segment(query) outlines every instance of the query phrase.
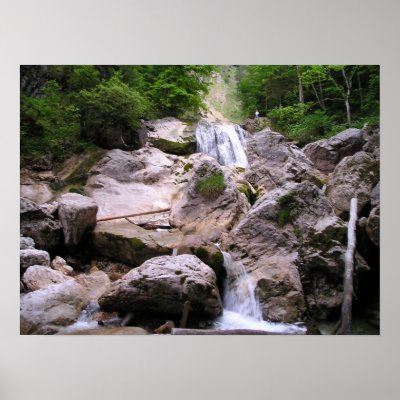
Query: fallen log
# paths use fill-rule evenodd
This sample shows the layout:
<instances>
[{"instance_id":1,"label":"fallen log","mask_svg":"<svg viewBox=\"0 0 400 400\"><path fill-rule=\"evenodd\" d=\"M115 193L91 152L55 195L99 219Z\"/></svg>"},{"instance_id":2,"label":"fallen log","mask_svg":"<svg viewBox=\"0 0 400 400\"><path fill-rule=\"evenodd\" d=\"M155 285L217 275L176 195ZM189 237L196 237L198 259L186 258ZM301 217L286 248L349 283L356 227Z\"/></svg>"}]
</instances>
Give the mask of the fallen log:
<instances>
[{"instance_id":1,"label":"fallen log","mask_svg":"<svg viewBox=\"0 0 400 400\"><path fill-rule=\"evenodd\" d=\"M139 213L131 214L116 216L108 217L97 219L97 222L102 222L117 219L122 219L132 217L147 215L167 212L171 210L171 208L167 208L167 209L158 210Z\"/></svg>"},{"instance_id":2,"label":"fallen log","mask_svg":"<svg viewBox=\"0 0 400 400\"><path fill-rule=\"evenodd\" d=\"M227 329L223 330L211 329L192 329L174 328L171 333L174 335L304 335L307 333L305 332L287 333L267 331L260 330L244 329Z\"/></svg>"},{"instance_id":3,"label":"fallen log","mask_svg":"<svg viewBox=\"0 0 400 400\"><path fill-rule=\"evenodd\" d=\"M351 334L352 305L353 291L354 256L356 245L356 233L357 211L357 198L352 198L350 208L350 217L348 225L348 245L345 257L345 267L343 297L341 312L340 326L337 333L341 335Z\"/></svg>"}]
</instances>

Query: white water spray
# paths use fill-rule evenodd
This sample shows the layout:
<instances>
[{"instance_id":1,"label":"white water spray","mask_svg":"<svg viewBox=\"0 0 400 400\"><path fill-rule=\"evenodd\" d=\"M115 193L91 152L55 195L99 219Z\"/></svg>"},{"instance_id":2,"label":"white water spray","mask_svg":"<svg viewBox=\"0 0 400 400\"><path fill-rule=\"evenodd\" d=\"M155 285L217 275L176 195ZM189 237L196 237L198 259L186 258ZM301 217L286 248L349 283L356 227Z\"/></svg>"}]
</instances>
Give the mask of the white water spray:
<instances>
[{"instance_id":1,"label":"white water spray","mask_svg":"<svg viewBox=\"0 0 400 400\"><path fill-rule=\"evenodd\" d=\"M260 330L281 333L304 333L307 328L295 324L277 323L268 322L263 320L260 304L255 294L255 282L249 277L240 261L235 261L229 253L222 252L224 259L224 266L227 274L224 287L223 307L224 307L222 316L216 320L215 325L216 329L243 329Z\"/></svg>"},{"instance_id":2,"label":"white water spray","mask_svg":"<svg viewBox=\"0 0 400 400\"><path fill-rule=\"evenodd\" d=\"M229 124L214 124L202 121L198 125L196 129L197 151L205 153L218 160L221 165L236 165L245 168L248 166L248 162L246 154L246 142L247 132L237 125Z\"/></svg>"}]
</instances>

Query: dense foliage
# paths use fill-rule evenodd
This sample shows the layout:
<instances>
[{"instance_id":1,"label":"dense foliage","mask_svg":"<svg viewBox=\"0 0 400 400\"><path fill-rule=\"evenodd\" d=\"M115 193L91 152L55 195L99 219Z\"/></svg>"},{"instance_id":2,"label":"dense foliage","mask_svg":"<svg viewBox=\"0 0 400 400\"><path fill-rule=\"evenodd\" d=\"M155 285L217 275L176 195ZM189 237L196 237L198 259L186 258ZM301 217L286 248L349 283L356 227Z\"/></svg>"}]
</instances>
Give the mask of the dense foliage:
<instances>
[{"instance_id":1,"label":"dense foliage","mask_svg":"<svg viewBox=\"0 0 400 400\"><path fill-rule=\"evenodd\" d=\"M371 65L305 65L301 66L289 65L239 66L241 78L238 85L239 93L245 113L249 116L253 116L256 109L260 111L260 116L267 116L271 121L275 129L286 134L289 138L297 140L303 144L321 137L328 136L348 127L360 127L366 122L379 123L379 66Z\"/></svg>"},{"instance_id":2,"label":"dense foliage","mask_svg":"<svg viewBox=\"0 0 400 400\"><path fill-rule=\"evenodd\" d=\"M209 80L213 67L189 65L181 66L105 66L80 65L78 66L21 66L21 150L22 162L44 154L51 155L60 160L71 153L83 150L93 142L98 145L102 145L106 136L116 129L122 130L130 135L135 135L141 119L160 118L166 116L174 116L182 118L192 118L203 108L203 99L208 90Z\"/></svg>"},{"instance_id":3,"label":"dense foliage","mask_svg":"<svg viewBox=\"0 0 400 400\"><path fill-rule=\"evenodd\" d=\"M196 118L205 106L203 102L211 84L208 103L234 121L253 116L256 109L260 110L260 116L268 116L274 129L303 144L338 132L349 126L360 127L366 122L379 123L379 66L359 65L296 65L207 66L183 65L114 66L72 65L66 66L21 66L21 157L22 163L43 155L52 156L57 162L73 153L83 151L94 144L108 148L108 139L118 134L124 146L126 137L132 149L139 145L138 130L141 119L152 119L173 116L184 119Z\"/></svg>"}]
</instances>

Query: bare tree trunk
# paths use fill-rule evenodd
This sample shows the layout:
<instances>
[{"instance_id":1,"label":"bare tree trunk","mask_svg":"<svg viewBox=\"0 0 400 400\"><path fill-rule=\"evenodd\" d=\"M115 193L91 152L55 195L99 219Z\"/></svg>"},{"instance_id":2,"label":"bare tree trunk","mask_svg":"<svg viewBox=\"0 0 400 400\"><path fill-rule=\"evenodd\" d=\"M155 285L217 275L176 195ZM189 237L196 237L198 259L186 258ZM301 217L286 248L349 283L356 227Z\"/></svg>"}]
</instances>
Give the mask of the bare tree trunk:
<instances>
[{"instance_id":1,"label":"bare tree trunk","mask_svg":"<svg viewBox=\"0 0 400 400\"><path fill-rule=\"evenodd\" d=\"M363 95L362 88L361 84L360 75L361 74L357 73L357 77L358 85L360 100L360 108L364 107L363 106Z\"/></svg>"},{"instance_id":2,"label":"bare tree trunk","mask_svg":"<svg viewBox=\"0 0 400 400\"><path fill-rule=\"evenodd\" d=\"M351 125L351 113L349 100L349 96L347 95L345 98L345 106L346 108L347 124L349 128Z\"/></svg>"},{"instance_id":3,"label":"bare tree trunk","mask_svg":"<svg viewBox=\"0 0 400 400\"><path fill-rule=\"evenodd\" d=\"M321 78L319 76L318 78L319 88L321 103L322 108L325 110L326 110L325 102L324 97L322 86Z\"/></svg>"},{"instance_id":4,"label":"bare tree trunk","mask_svg":"<svg viewBox=\"0 0 400 400\"><path fill-rule=\"evenodd\" d=\"M304 95L302 82L301 77L300 66L298 65L296 65L296 68L298 80L298 84L299 98L299 102L302 104L304 104Z\"/></svg>"},{"instance_id":5,"label":"bare tree trunk","mask_svg":"<svg viewBox=\"0 0 400 400\"><path fill-rule=\"evenodd\" d=\"M356 245L356 233L357 211L357 198L351 198L350 217L348 225L348 245L345 257L344 291L341 312L341 322L338 334L344 335L347 334L351 334L352 305L353 291L354 256Z\"/></svg>"}]
</instances>

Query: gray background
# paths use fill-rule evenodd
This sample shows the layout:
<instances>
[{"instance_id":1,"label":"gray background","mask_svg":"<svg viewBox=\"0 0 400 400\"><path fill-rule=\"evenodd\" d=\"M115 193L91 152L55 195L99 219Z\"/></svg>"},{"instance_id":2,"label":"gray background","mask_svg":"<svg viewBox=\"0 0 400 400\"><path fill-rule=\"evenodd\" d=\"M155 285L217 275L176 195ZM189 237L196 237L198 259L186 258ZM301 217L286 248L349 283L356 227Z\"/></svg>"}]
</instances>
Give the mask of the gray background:
<instances>
[{"instance_id":1,"label":"gray background","mask_svg":"<svg viewBox=\"0 0 400 400\"><path fill-rule=\"evenodd\" d=\"M0 240L1 246L0 289L0 399L4 400L173 399L375 399L390 400L399 398L399 308L398 291L400 266L397 258L398 236L398 216L396 208L399 191L398 139L400 134L397 121L399 113L399 2L394 0L277 1L179 0L148 0L144 2L116 0L17 1L1 1L0 30L0 96L1 180L2 196ZM18 254L19 106L19 64L31 64L232 64L381 64L382 168L383 207L382 216L382 328L380 337L103 337L19 336Z\"/></svg>"}]
</instances>

